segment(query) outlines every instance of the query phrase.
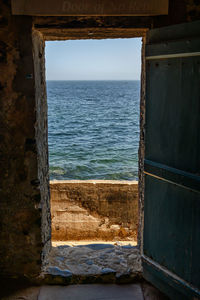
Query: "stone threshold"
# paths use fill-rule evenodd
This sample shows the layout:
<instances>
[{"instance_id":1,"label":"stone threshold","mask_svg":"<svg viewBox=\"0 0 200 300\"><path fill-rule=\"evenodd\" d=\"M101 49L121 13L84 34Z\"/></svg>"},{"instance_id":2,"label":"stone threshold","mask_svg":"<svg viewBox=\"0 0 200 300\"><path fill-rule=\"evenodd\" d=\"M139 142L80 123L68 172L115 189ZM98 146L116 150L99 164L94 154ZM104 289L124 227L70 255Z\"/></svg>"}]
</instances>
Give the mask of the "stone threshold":
<instances>
[{"instance_id":1,"label":"stone threshold","mask_svg":"<svg viewBox=\"0 0 200 300\"><path fill-rule=\"evenodd\" d=\"M104 274L88 275L74 275L68 276L56 275L52 273L48 273L42 274L40 278L37 280L32 281L32 282L41 284L54 285L61 285L66 286L64 285L85 284L129 284L137 282L141 282L143 279L142 273L138 273L137 276L135 274L134 276L130 274L124 274L120 276L117 276L113 273Z\"/></svg>"},{"instance_id":2,"label":"stone threshold","mask_svg":"<svg viewBox=\"0 0 200 300\"><path fill-rule=\"evenodd\" d=\"M43 284L58 284L62 285L90 283L132 283L136 281L141 280L142 276L141 258L139 250L137 246L130 245L125 245L103 244L93 243L93 244L73 246L63 245L52 247L48 260L47 260L40 278Z\"/></svg>"}]
</instances>

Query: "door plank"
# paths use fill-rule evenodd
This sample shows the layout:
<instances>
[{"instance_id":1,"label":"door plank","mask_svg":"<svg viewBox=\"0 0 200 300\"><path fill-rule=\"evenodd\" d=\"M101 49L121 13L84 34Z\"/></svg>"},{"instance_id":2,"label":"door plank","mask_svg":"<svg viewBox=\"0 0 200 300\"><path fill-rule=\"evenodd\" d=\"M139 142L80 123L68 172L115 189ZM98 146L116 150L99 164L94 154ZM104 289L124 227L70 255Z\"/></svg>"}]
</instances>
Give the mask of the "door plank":
<instances>
[{"instance_id":1,"label":"door plank","mask_svg":"<svg viewBox=\"0 0 200 300\"><path fill-rule=\"evenodd\" d=\"M146 57L146 89L145 146L144 176L145 180L144 207L143 260L144 277L167 294L171 299L195 299L200 298L200 265L199 261L200 245L200 154L200 42L200 22L191 23L152 30L147 34Z\"/></svg>"}]
</instances>

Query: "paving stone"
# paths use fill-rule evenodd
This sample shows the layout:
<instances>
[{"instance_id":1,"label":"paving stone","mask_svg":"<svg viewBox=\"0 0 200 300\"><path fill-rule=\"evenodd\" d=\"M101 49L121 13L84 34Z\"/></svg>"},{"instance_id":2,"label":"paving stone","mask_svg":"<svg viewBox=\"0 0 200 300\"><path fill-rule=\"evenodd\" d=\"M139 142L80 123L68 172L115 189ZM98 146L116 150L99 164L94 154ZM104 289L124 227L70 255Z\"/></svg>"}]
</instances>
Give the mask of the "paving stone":
<instances>
[{"instance_id":1,"label":"paving stone","mask_svg":"<svg viewBox=\"0 0 200 300\"><path fill-rule=\"evenodd\" d=\"M60 261L64 261L66 259L63 257L56 257L56 260Z\"/></svg>"},{"instance_id":2,"label":"paving stone","mask_svg":"<svg viewBox=\"0 0 200 300\"><path fill-rule=\"evenodd\" d=\"M106 268L102 269L101 273L102 271L102 274L104 274L116 273L116 271L110 268Z\"/></svg>"},{"instance_id":3,"label":"paving stone","mask_svg":"<svg viewBox=\"0 0 200 300\"><path fill-rule=\"evenodd\" d=\"M76 285L63 287L57 286L45 286L41 287L40 293L38 299L39 300L134 300L143 300L143 294L141 288L139 284L121 285L112 285L108 284L104 285L98 284L89 285L86 284L82 285Z\"/></svg>"},{"instance_id":4,"label":"paving stone","mask_svg":"<svg viewBox=\"0 0 200 300\"><path fill-rule=\"evenodd\" d=\"M71 247L67 245L61 245L56 247L59 249L65 249Z\"/></svg>"},{"instance_id":5,"label":"paving stone","mask_svg":"<svg viewBox=\"0 0 200 300\"><path fill-rule=\"evenodd\" d=\"M88 259L88 260L85 261L85 263L89 265L93 265L95 263L93 261Z\"/></svg>"},{"instance_id":6,"label":"paving stone","mask_svg":"<svg viewBox=\"0 0 200 300\"><path fill-rule=\"evenodd\" d=\"M107 256L104 254L102 255L101 255L98 257L102 260L105 260Z\"/></svg>"},{"instance_id":7,"label":"paving stone","mask_svg":"<svg viewBox=\"0 0 200 300\"><path fill-rule=\"evenodd\" d=\"M114 249L108 249L110 250L106 250L105 254L106 252L106 254L113 253Z\"/></svg>"},{"instance_id":8,"label":"paving stone","mask_svg":"<svg viewBox=\"0 0 200 300\"><path fill-rule=\"evenodd\" d=\"M50 279L53 280L54 276L67 277L72 276L73 282L77 283L84 282L88 283L93 282L101 282L100 278L102 275L102 282L106 283L105 279L109 283L118 281L118 275L127 277L129 275L132 281L136 278L140 277L142 272L140 253L138 249L134 247L122 248L122 246L106 244L92 244L88 245L83 245L83 247L78 246L63 248L53 247L43 274L52 275ZM92 277L97 275L97 277L92 279ZM121 255L117 255L119 251ZM87 281L89 277L91 281ZM112 275L110 278L108 274Z\"/></svg>"},{"instance_id":9,"label":"paving stone","mask_svg":"<svg viewBox=\"0 0 200 300\"><path fill-rule=\"evenodd\" d=\"M91 265L91 267L90 265L88 269L88 265L85 270L83 270L85 271L80 274L83 275L81 274L85 275L90 275L88 276L93 275L98 275L102 273L102 271L101 267L100 267L96 265Z\"/></svg>"},{"instance_id":10,"label":"paving stone","mask_svg":"<svg viewBox=\"0 0 200 300\"><path fill-rule=\"evenodd\" d=\"M68 270L62 270L55 266L50 266L49 268L48 266L47 273L48 273L52 275L66 277L72 276L72 273Z\"/></svg>"},{"instance_id":11,"label":"paving stone","mask_svg":"<svg viewBox=\"0 0 200 300\"><path fill-rule=\"evenodd\" d=\"M96 251L105 249L110 248L114 248L114 245L110 244L89 244L84 246L87 247L93 250L98 250ZM78 246L78 247L82 247L80 246L82 245Z\"/></svg>"},{"instance_id":12,"label":"paving stone","mask_svg":"<svg viewBox=\"0 0 200 300\"><path fill-rule=\"evenodd\" d=\"M133 249L137 247L130 245L129 245L124 245L120 247L123 249Z\"/></svg>"},{"instance_id":13,"label":"paving stone","mask_svg":"<svg viewBox=\"0 0 200 300\"><path fill-rule=\"evenodd\" d=\"M123 255L124 254L123 251L116 250L118 251L114 252L117 254L115 255Z\"/></svg>"}]
</instances>

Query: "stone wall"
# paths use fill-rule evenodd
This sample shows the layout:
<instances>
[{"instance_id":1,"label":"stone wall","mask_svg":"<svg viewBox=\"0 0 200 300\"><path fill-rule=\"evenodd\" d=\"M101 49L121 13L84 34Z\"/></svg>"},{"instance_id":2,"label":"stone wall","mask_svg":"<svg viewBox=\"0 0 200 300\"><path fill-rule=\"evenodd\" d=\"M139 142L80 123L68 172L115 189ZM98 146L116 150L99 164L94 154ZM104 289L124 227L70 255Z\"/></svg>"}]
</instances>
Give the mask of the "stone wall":
<instances>
[{"instance_id":1,"label":"stone wall","mask_svg":"<svg viewBox=\"0 0 200 300\"><path fill-rule=\"evenodd\" d=\"M50 185L51 195L52 232L52 240L109 240L136 240L137 236L138 218L138 183L133 181L101 181L97 180L95 181L51 181Z\"/></svg>"},{"instance_id":2,"label":"stone wall","mask_svg":"<svg viewBox=\"0 0 200 300\"><path fill-rule=\"evenodd\" d=\"M11 10L10 1L1 1L0 8L0 116L0 226L0 277L33 277L38 275L41 271L42 257L50 250L50 223L45 227L45 220L46 216L50 215L50 207L44 203L48 203L48 163L43 157L47 150L47 140L43 139L47 131L47 127L44 122L46 111L44 107L45 99L42 95L39 85L45 87L41 79L40 67L44 53L40 52L40 60L37 52L41 44L33 38L33 25L32 18L23 16L17 17L11 15Z\"/></svg>"},{"instance_id":3,"label":"stone wall","mask_svg":"<svg viewBox=\"0 0 200 300\"><path fill-rule=\"evenodd\" d=\"M42 246L41 259L43 263L50 250L51 246L51 225L50 204L49 181L49 174L48 151L48 134L47 127L48 129L47 114L47 99L46 90L45 67L45 43L43 37L41 33L35 30L34 29L32 33L33 47L34 66L35 84L35 94L36 116L35 133L35 137L37 148L38 174L38 188L40 192L40 200L38 208L40 209L41 213L41 222L40 220L41 228L41 232Z\"/></svg>"}]
</instances>

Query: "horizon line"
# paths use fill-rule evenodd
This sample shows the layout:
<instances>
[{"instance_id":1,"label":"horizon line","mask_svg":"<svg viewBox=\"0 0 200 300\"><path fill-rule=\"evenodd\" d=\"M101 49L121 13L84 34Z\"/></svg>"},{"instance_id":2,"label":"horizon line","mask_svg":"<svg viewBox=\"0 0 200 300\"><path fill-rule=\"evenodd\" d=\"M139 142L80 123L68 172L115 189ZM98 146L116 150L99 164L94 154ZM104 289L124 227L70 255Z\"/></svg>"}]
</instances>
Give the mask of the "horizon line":
<instances>
[{"instance_id":1,"label":"horizon line","mask_svg":"<svg viewBox=\"0 0 200 300\"><path fill-rule=\"evenodd\" d=\"M140 79L46 79L46 81L140 81Z\"/></svg>"}]
</instances>

